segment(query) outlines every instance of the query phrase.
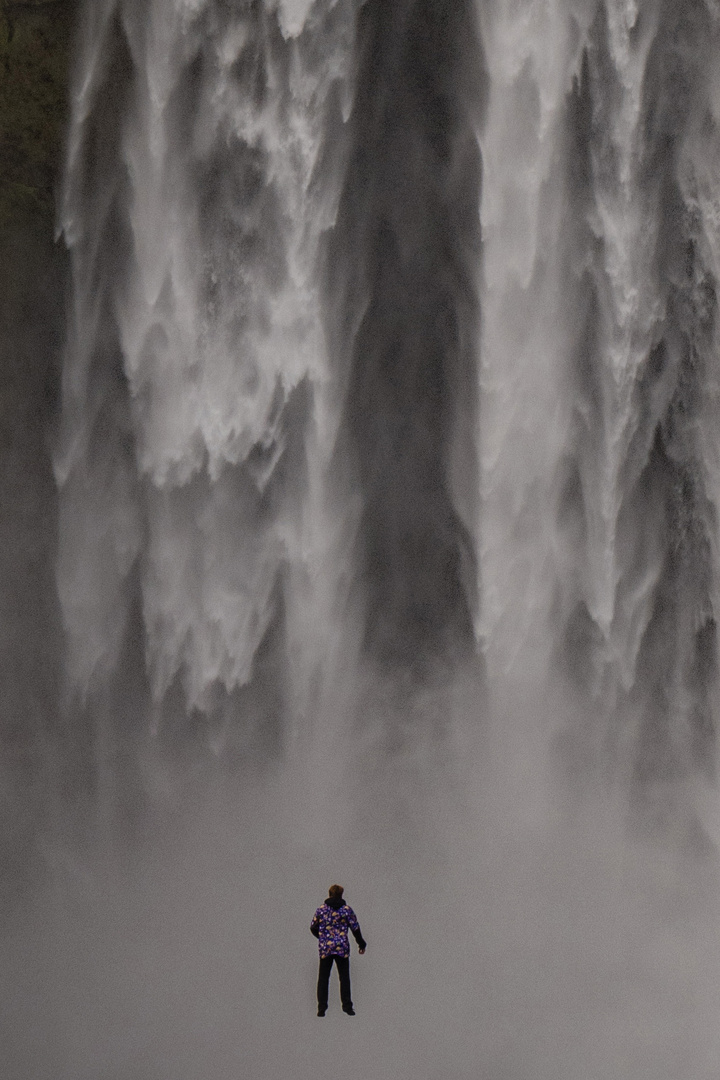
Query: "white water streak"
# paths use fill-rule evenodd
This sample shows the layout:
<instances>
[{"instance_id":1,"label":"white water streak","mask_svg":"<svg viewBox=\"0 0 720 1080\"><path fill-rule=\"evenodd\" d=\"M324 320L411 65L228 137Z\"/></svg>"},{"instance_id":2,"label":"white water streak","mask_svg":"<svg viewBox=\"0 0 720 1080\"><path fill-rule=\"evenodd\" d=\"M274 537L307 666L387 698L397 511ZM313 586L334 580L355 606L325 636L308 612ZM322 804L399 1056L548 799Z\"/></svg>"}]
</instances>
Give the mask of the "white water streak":
<instances>
[{"instance_id":1,"label":"white water streak","mask_svg":"<svg viewBox=\"0 0 720 1080\"><path fill-rule=\"evenodd\" d=\"M483 328L480 350L480 449L482 484L480 576L483 594L483 611L479 631L486 651L491 678L521 669L529 679L546 673L551 643L548 630L559 563L554 515L556 475L567 446L572 404L567 368L576 338L566 260L568 202L565 194L563 128L565 98L579 69L582 40L575 21L588 21L581 4L576 15L564 3L482 4L480 14L484 48L489 64L490 94L487 119L481 139L484 173L481 213L484 257Z\"/></svg>"},{"instance_id":2,"label":"white water streak","mask_svg":"<svg viewBox=\"0 0 720 1080\"><path fill-rule=\"evenodd\" d=\"M208 3L155 0L141 18L131 4L118 7L135 74L113 183L93 196L127 217L132 245L130 264L112 269L111 290L129 396L136 469L144 492L131 479L118 491L124 464L117 459L99 463L90 448L95 422L91 362L104 330L97 304L97 238L83 231L80 205L86 125L101 93L113 8L88 19L73 116L63 228L73 253L75 310L66 367L64 454L58 459L57 476L65 488L60 580L75 684L86 688L99 678L98 650L112 667L125 622L124 581L142 548L142 596L153 691L159 699L182 670L189 704L202 707L215 680L230 690L249 680L253 659L274 611L273 594L284 564L307 578L305 601L312 606L319 565L329 570L334 533L328 515L324 478L338 418L322 323L317 245L334 220L340 177L320 173L327 150L328 112L339 84L347 83L354 10L346 4L272 4L230 17ZM301 384L308 386L310 425L294 448L306 456L307 499L301 509L276 495L260 512L278 463L287 458L288 404ZM315 633L301 635L315 662L330 628L327 589L313 615ZM177 99L196 94L191 121ZM102 549L93 536L98 529L110 537ZM127 175L128 203L116 184ZM72 496L81 474L83 491Z\"/></svg>"}]
</instances>

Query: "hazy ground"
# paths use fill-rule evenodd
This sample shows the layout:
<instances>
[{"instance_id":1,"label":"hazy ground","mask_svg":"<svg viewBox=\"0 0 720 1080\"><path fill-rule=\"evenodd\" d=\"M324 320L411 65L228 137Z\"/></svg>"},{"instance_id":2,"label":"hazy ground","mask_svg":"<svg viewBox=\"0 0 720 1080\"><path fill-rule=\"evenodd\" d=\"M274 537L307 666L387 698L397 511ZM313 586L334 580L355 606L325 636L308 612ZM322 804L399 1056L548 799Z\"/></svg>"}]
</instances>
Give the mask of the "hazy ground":
<instances>
[{"instance_id":1,"label":"hazy ground","mask_svg":"<svg viewBox=\"0 0 720 1080\"><path fill-rule=\"evenodd\" d=\"M41 1080L310 1080L385 1080L715 1080L720 1042L716 1020L720 1003L717 878L713 865L686 860L668 847L622 840L623 824L608 802L574 810L556 786L551 799L542 788L542 761L535 760L534 780L519 759L486 741L484 766L475 740L459 731L441 744L409 739L394 755L363 749L347 768L302 755L263 779L247 777L182 814L142 856L106 862L55 851L56 895L41 897L2 946L3 1057L8 1078ZM370 947L351 961L356 1018L341 1014L335 974L327 1018L315 1016L316 945L308 930L313 911L335 880L344 884Z\"/></svg>"}]
</instances>

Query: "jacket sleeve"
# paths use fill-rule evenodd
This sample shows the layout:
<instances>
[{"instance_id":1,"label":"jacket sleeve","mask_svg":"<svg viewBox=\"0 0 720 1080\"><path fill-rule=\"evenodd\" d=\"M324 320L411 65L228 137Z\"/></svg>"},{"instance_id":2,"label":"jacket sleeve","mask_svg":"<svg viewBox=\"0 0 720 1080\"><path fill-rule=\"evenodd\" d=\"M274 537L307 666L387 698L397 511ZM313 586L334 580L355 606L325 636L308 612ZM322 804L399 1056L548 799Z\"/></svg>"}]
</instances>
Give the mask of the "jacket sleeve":
<instances>
[{"instance_id":1,"label":"jacket sleeve","mask_svg":"<svg viewBox=\"0 0 720 1080\"><path fill-rule=\"evenodd\" d=\"M348 908L348 924L351 930L359 948L364 949L368 946L362 935L357 918L352 908Z\"/></svg>"},{"instance_id":2,"label":"jacket sleeve","mask_svg":"<svg viewBox=\"0 0 720 1080\"><path fill-rule=\"evenodd\" d=\"M318 912L316 912L311 923L310 930L313 936L319 939L320 935L320 921Z\"/></svg>"}]
</instances>

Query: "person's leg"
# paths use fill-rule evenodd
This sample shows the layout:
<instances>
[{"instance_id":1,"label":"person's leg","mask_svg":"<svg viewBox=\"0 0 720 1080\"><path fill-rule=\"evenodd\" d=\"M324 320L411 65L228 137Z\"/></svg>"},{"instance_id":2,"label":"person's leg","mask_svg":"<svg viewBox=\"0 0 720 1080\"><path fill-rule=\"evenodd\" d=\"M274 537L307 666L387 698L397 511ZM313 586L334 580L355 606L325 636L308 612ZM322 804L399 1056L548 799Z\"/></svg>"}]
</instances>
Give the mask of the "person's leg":
<instances>
[{"instance_id":1,"label":"person's leg","mask_svg":"<svg viewBox=\"0 0 720 1080\"><path fill-rule=\"evenodd\" d=\"M352 1010L353 1006L351 994L351 988L349 966L349 957L341 957L339 956L335 958L338 971L340 986L340 993L343 1010L347 1011Z\"/></svg>"},{"instance_id":2,"label":"person's leg","mask_svg":"<svg viewBox=\"0 0 720 1080\"><path fill-rule=\"evenodd\" d=\"M320 957L317 990L318 1014L321 1015L327 1010L328 1002L328 991L330 974L333 962L333 957Z\"/></svg>"}]
</instances>

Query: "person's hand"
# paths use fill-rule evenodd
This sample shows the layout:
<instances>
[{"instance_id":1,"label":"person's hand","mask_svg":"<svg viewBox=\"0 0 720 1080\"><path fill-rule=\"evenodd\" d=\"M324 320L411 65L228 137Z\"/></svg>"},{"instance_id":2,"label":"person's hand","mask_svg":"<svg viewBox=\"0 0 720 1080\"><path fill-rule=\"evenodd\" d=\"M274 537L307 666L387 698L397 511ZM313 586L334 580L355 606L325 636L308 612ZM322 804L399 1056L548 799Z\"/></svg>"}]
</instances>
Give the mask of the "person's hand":
<instances>
[{"instance_id":1,"label":"person's hand","mask_svg":"<svg viewBox=\"0 0 720 1080\"><path fill-rule=\"evenodd\" d=\"M365 947L359 949L359 952L361 955L365 953Z\"/></svg>"}]
</instances>

